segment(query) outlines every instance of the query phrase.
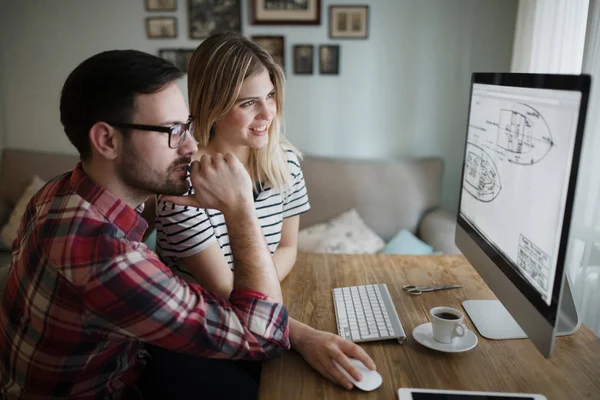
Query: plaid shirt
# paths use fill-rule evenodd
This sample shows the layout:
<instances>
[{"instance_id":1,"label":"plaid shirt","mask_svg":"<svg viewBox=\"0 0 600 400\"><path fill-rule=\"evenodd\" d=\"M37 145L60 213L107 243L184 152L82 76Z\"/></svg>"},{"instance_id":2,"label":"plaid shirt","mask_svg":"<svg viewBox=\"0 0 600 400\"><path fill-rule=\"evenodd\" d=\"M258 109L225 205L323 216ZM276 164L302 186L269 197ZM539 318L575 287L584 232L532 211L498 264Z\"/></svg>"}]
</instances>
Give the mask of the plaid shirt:
<instances>
[{"instance_id":1,"label":"plaid shirt","mask_svg":"<svg viewBox=\"0 0 600 400\"><path fill-rule=\"evenodd\" d=\"M0 398L46 399L51 398L119 398L135 381L143 369L143 361L138 355L143 342L204 357L259 359L272 358L289 346L287 311L283 305L271 301L266 295L248 290L234 290L227 302L195 285L178 279L140 240L148 225L135 210L92 182L79 165L75 169L53 180L37 193L29 203L13 246L13 260L0 311Z\"/></svg>"}]
</instances>

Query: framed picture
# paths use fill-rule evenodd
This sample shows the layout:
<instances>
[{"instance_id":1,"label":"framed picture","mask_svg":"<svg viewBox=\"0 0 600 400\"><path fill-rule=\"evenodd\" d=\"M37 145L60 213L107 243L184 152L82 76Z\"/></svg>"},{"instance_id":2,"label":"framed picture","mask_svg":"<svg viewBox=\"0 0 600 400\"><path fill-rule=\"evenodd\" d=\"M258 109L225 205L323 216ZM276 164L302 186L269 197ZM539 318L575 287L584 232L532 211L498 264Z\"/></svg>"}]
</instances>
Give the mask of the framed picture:
<instances>
[{"instance_id":1,"label":"framed picture","mask_svg":"<svg viewBox=\"0 0 600 400\"><path fill-rule=\"evenodd\" d=\"M177 0L145 0L145 9L148 11L176 11L177 7Z\"/></svg>"},{"instance_id":2,"label":"framed picture","mask_svg":"<svg viewBox=\"0 0 600 400\"><path fill-rule=\"evenodd\" d=\"M314 57L313 58L314 50L314 45L295 45L293 48L293 66L295 74L303 75L312 75L313 71Z\"/></svg>"},{"instance_id":3,"label":"framed picture","mask_svg":"<svg viewBox=\"0 0 600 400\"><path fill-rule=\"evenodd\" d=\"M177 38L177 22L176 18L172 17L147 17L146 20L146 33L148 38Z\"/></svg>"},{"instance_id":4,"label":"framed picture","mask_svg":"<svg viewBox=\"0 0 600 400\"><path fill-rule=\"evenodd\" d=\"M367 5L359 6L332 6L329 7L329 37L337 39L366 39L368 36L369 8Z\"/></svg>"},{"instance_id":5,"label":"framed picture","mask_svg":"<svg viewBox=\"0 0 600 400\"><path fill-rule=\"evenodd\" d=\"M241 0L188 0L189 28L189 37L192 39L204 39L215 33L225 31L231 31L241 33Z\"/></svg>"},{"instance_id":6,"label":"framed picture","mask_svg":"<svg viewBox=\"0 0 600 400\"><path fill-rule=\"evenodd\" d=\"M285 55L284 36L252 36L251 39L259 44L273 57L274 61L280 65L285 71Z\"/></svg>"},{"instance_id":7,"label":"framed picture","mask_svg":"<svg viewBox=\"0 0 600 400\"><path fill-rule=\"evenodd\" d=\"M196 49L181 48L179 49L159 49L159 57L160 57L174 64L178 67L185 73L187 73L188 69L189 62L193 54Z\"/></svg>"},{"instance_id":8,"label":"framed picture","mask_svg":"<svg viewBox=\"0 0 600 400\"><path fill-rule=\"evenodd\" d=\"M321 21L321 0L250 0L251 10L251 24L258 25L320 25Z\"/></svg>"},{"instance_id":9,"label":"framed picture","mask_svg":"<svg viewBox=\"0 0 600 400\"><path fill-rule=\"evenodd\" d=\"M338 75L339 71L340 45L320 45L319 52L319 66L320 74L331 75Z\"/></svg>"}]
</instances>

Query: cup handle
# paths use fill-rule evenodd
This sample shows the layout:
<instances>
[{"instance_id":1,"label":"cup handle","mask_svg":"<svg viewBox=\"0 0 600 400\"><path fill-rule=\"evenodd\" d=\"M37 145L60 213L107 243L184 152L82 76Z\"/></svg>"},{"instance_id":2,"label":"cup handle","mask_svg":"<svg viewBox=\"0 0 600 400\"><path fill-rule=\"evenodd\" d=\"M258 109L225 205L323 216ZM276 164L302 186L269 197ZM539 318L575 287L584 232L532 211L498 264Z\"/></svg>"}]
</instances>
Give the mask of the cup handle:
<instances>
[{"instance_id":1,"label":"cup handle","mask_svg":"<svg viewBox=\"0 0 600 400\"><path fill-rule=\"evenodd\" d=\"M467 328L466 327L463 323L460 323L456 325L454 330L452 334L452 337L463 337L466 333Z\"/></svg>"}]
</instances>

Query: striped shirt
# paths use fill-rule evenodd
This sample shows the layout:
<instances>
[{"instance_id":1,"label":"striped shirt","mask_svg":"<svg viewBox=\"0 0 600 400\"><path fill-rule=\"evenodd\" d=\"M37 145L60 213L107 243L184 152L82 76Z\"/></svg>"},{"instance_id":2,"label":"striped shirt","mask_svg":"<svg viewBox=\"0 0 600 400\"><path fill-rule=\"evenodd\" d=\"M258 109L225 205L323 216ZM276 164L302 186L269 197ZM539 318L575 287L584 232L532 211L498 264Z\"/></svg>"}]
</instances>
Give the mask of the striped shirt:
<instances>
[{"instance_id":1,"label":"striped shirt","mask_svg":"<svg viewBox=\"0 0 600 400\"><path fill-rule=\"evenodd\" d=\"M79 164L75 169L51 181L32 198L27 207L15 242L11 268L0 308L0 398L55 399L120 398L139 376L144 364L138 357L143 342L204 357L260 359L272 358L289 345L287 310L282 304L272 302L266 295L248 290L234 290L228 301L176 277L140 239L148 225L135 210L89 179Z\"/></svg>"},{"instance_id":2,"label":"striped shirt","mask_svg":"<svg viewBox=\"0 0 600 400\"><path fill-rule=\"evenodd\" d=\"M163 261L184 279L194 280L193 276L186 267L183 258L205 250L217 241L231 269L233 269L233 258L225 221L223 214L219 210L187 207L159 200L157 206L156 226L157 232L157 252ZM255 192L255 201L256 213L271 254L273 254L280 242L283 223L283 219L304 213L310 209L309 203L302 171L296 154L290 150L286 150L287 165L291 178L291 186L284 196L275 189L268 187ZM187 195L193 194L192 188Z\"/></svg>"}]
</instances>

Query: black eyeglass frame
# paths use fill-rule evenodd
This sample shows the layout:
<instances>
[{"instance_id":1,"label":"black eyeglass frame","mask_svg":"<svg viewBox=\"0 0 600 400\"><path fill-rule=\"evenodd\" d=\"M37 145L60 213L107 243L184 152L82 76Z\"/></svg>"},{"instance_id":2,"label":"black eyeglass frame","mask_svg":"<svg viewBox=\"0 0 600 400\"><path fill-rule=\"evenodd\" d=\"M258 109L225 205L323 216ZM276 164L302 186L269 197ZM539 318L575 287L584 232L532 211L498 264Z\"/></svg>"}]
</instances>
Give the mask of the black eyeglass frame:
<instances>
[{"instance_id":1,"label":"black eyeglass frame","mask_svg":"<svg viewBox=\"0 0 600 400\"><path fill-rule=\"evenodd\" d=\"M169 133L168 143L169 147L173 149L177 149L184 142L186 134L190 133L190 129L191 125L195 119L195 117L190 115L185 123L181 123L175 124L169 127L162 126L156 125L136 124L115 122L105 122L114 127L118 128L133 129L145 131ZM172 143L173 132L179 127L183 128L183 133L179 138L178 142L174 147Z\"/></svg>"}]
</instances>

